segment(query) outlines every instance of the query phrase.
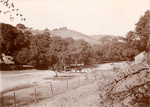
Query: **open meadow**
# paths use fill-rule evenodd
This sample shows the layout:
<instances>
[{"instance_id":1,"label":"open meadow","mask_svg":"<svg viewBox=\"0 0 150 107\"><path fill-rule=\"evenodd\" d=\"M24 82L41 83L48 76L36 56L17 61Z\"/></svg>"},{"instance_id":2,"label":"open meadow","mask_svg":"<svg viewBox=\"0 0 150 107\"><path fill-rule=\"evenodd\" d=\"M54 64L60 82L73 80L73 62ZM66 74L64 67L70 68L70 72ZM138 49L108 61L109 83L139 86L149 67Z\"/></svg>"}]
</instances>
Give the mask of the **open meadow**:
<instances>
[{"instance_id":1,"label":"open meadow","mask_svg":"<svg viewBox=\"0 0 150 107\"><path fill-rule=\"evenodd\" d=\"M126 66L126 62L121 62L119 63L109 63L98 65L97 64L95 68L86 68L80 72L66 72L58 73L59 77L55 77L55 72L48 70L35 70L11 71L1 71L1 79L3 84L1 86L3 87L1 91L2 97L2 105L8 107L14 106L14 92L15 94L15 102L17 106L37 106L41 107L45 106L50 107L69 107L71 104L73 107L82 106L86 106L88 107L92 105L97 107L99 104L99 98L98 83L97 83L100 77L97 76L99 76L103 73L104 75L112 77L114 73L113 70L114 64L117 66L122 67L122 68Z\"/></svg>"}]
</instances>

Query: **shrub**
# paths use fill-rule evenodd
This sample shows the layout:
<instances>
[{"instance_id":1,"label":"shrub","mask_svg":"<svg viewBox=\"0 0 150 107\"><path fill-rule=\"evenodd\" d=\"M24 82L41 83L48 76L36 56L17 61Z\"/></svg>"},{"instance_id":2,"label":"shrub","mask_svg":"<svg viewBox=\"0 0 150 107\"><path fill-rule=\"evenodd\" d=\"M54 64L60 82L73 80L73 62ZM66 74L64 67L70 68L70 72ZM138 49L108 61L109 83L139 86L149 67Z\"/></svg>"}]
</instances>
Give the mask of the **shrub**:
<instances>
[{"instance_id":1,"label":"shrub","mask_svg":"<svg viewBox=\"0 0 150 107\"><path fill-rule=\"evenodd\" d=\"M150 69L141 64L142 65L133 65L133 66L129 64L125 69L120 68L115 66L114 71L113 78L112 78L108 76L102 76L103 81L104 79L105 84L100 81L99 84L100 98L100 102L101 106L121 106L142 107L140 106L148 107L150 103L150 80L149 82L150 74Z\"/></svg>"}]
</instances>

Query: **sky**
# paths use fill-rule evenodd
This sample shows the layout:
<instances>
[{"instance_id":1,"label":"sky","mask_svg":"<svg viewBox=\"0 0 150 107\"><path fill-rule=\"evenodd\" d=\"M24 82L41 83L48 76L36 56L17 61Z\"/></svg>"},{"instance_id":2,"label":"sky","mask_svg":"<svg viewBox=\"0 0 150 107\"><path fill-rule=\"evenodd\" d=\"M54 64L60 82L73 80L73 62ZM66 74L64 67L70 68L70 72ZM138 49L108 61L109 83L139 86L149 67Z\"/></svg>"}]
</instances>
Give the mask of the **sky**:
<instances>
[{"instance_id":1,"label":"sky","mask_svg":"<svg viewBox=\"0 0 150 107\"><path fill-rule=\"evenodd\" d=\"M144 14L146 10L150 10L150 0L12 0L9 2L14 2L16 8L19 8L19 12L23 14L23 15L27 20L24 22L17 18L16 17L14 21L9 20L9 16L1 14L0 17L0 22L11 24L15 26L16 24L21 23L28 27L32 27L34 29L39 29L41 30L47 28L50 30L56 29L54 28L66 27L69 29L75 30L87 35L103 35L107 34L109 35L124 36L126 35L128 31L133 30L135 29L135 25L138 21L140 17ZM0 8L4 10L4 8L0 3Z\"/></svg>"}]
</instances>

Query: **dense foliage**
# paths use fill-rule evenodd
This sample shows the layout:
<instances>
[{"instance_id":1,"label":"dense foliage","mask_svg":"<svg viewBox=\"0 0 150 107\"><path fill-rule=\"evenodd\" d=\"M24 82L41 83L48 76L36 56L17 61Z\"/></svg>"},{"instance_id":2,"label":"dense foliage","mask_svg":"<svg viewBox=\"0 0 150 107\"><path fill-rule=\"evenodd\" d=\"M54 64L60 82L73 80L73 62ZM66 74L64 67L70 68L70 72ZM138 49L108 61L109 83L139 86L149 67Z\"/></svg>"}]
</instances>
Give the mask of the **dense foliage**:
<instances>
[{"instance_id":1,"label":"dense foliage","mask_svg":"<svg viewBox=\"0 0 150 107\"><path fill-rule=\"evenodd\" d=\"M23 32L19 30L17 30L17 28L11 25L2 23L0 25L1 25L0 29L1 27L0 41L1 45L0 46L1 53L5 53L4 54L13 56L16 55L16 51L17 53L20 49L25 47L28 46L30 41L29 42L29 38L28 35L23 34Z\"/></svg>"},{"instance_id":2,"label":"dense foliage","mask_svg":"<svg viewBox=\"0 0 150 107\"><path fill-rule=\"evenodd\" d=\"M83 40L75 40L71 38L51 37L49 30L45 30L40 34L33 36L29 29L23 25L19 24L15 27L8 24L1 23L1 31L0 40L1 44L0 46L1 54L4 53L4 54L13 56L14 58L15 63L22 64L26 64L31 65L38 69L46 69L51 68L58 71L63 70L64 66L68 66L72 64L92 64L99 63L116 61L133 60L136 55L143 51L150 51L150 17L150 11L146 11L144 16L142 16L136 25L136 27L135 31L129 31L126 36L127 37L115 37L107 36L100 38L101 44L97 45L92 45Z\"/></svg>"},{"instance_id":3,"label":"dense foliage","mask_svg":"<svg viewBox=\"0 0 150 107\"><path fill-rule=\"evenodd\" d=\"M140 38L141 42L141 48L144 50L149 51L150 49L150 11L148 10L147 10L144 15L145 16L142 16L138 22L137 24L136 22L136 27L135 31L137 36Z\"/></svg>"}]
</instances>

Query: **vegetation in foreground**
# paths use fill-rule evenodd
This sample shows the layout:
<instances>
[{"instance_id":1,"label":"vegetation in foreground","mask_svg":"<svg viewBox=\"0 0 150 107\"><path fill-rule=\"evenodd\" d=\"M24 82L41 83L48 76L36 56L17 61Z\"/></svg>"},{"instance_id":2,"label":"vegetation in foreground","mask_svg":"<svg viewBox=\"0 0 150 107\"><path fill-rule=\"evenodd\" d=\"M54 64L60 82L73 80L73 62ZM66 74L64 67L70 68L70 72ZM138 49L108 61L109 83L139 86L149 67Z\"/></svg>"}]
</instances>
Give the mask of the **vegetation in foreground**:
<instances>
[{"instance_id":1,"label":"vegetation in foreground","mask_svg":"<svg viewBox=\"0 0 150 107\"><path fill-rule=\"evenodd\" d=\"M111 78L107 76L102 75L101 79L100 77L99 80L100 82L99 83L100 101L100 105L103 106L118 106L122 107L126 106L131 107L149 107L150 103L150 68L147 62L143 62L143 63L135 65L131 65L129 62L128 65L125 69L123 69L117 66L114 66L113 72L114 72L113 78ZM102 81L102 80L106 82L105 83L100 81ZM150 56L149 59L150 61Z\"/></svg>"}]
</instances>

